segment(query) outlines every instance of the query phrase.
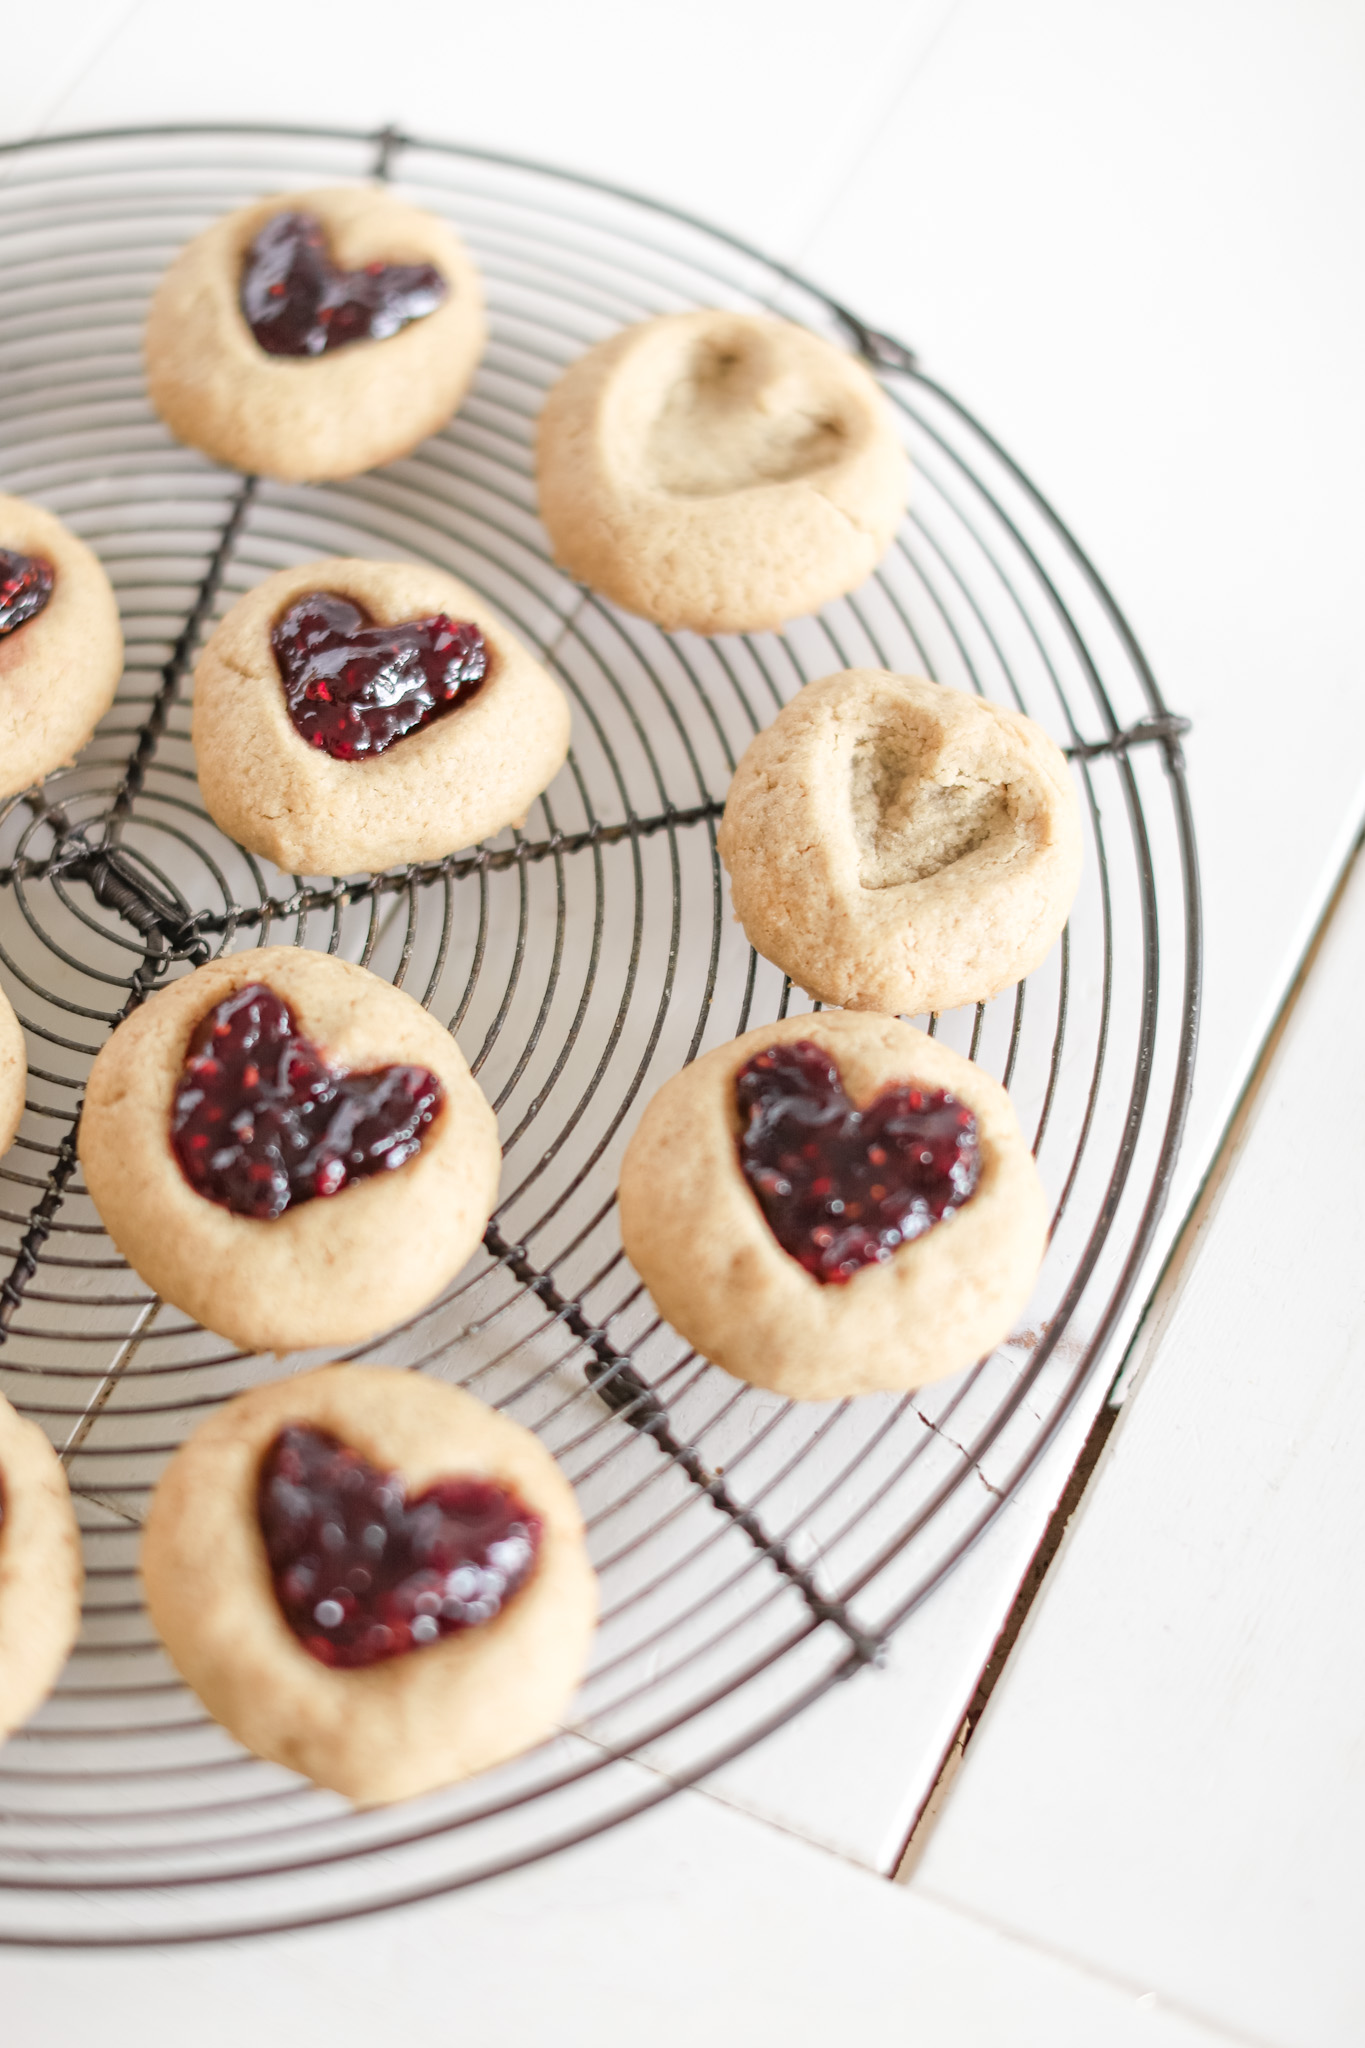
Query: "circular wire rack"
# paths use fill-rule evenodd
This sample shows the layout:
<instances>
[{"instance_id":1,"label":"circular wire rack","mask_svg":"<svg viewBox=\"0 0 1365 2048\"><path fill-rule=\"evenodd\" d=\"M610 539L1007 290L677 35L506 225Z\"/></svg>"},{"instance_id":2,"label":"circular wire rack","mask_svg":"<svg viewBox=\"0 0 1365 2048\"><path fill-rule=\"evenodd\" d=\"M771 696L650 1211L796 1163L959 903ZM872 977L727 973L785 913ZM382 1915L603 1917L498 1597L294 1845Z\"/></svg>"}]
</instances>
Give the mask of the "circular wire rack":
<instances>
[{"instance_id":1,"label":"circular wire rack","mask_svg":"<svg viewBox=\"0 0 1365 2048\"><path fill-rule=\"evenodd\" d=\"M999 1511L1104 1366L1101 1357L1156 1226L1178 1147L1192 1068L1199 987L1198 873L1178 732L1131 631L1076 544L1002 448L899 347L791 272L678 212L542 167L396 135L216 126L75 135L0 151L0 487L51 507L102 557L122 604L128 665L116 703L74 765L0 807L0 978L27 1031L30 1106L0 1175L0 1387L61 1451L82 1520L88 1578L82 1637L53 1699L0 1753L0 1941L101 1946L202 1939L313 1924L440 1894L582 1839L712 1771L876 1657ZM80 1183L74 1137L87 1067L114 1025L159 984L222 950L273 942L323 948L384 974L449 1022L498 1112L505 1149L503 1194L480 1256L421 1316L348 1354L456 1381L537 1432L576 1485L604 1598L596 1655L570 1727L513 1764L402 1807L365 1812L239 1750L177 1679L146 1620L136 1570L140 1518L164 1461L216 1402L319 1357L245 1358L151 1295L115 1253ZM702 1049L810 1003L747 945L730 915L714 838L730 775L748 740L805 681L856 664L922 673L1028 711L1071 753L1087 835L1085 879L1065 938L1029 981L974 1009L919 1021L1006 1081L1055 1202L1052 1245L1025 1323L991 1358L941 1387L847 1403L796 1405L735 1383L660 1322L620 1249L613 1204L619 1154L652 1090ZM531 433L546 389L572 358L626 322L699 304L776 311L861 354L881 377L914 465L913 506L886 561L865 587L778 635L669 636L615 609L555 570L536 516ZM557 675L573 700L574 751L520 832L426 866L356 879L282 874L225 839L198 801L186 703L196 648L226 607L275 569L332 554L430 561L476 586ZM489 291L492 340L470 398L450 426L399 463L341 484L291 486L234 475L174 443L147 404L138 344L149 293L177 248L219 214L274 191L378 176L454 223L472 247Z\"/></svg>"}]
</instances>

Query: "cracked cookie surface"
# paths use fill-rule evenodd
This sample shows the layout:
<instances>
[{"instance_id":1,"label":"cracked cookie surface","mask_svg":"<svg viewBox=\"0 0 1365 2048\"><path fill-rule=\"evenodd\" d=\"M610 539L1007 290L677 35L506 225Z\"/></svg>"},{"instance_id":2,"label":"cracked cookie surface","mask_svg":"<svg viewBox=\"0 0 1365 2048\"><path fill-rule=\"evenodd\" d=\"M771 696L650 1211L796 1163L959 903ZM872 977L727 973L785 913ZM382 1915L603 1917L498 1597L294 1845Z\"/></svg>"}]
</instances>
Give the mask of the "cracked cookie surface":
<instances>
[{"instance_id":1,"label":"cracked cookie surface","mask_svg":"<svg viewBox=\"0 0 1365 2048\"><path fill-rule=\"evenodd\" d=\"M989 999L1039 966L1062 932L1079 884L1082 856L1080 815L1066 758L1042 728L1019 713L941 684L878 670L848 670L807 685L747 748L733 778L718 838L737 915L754 947L814 997L846 1007L914 1016Z\"/></svg>"},{"instance_id":2,"label":"cracked cookie surface","mask_svg":"<svg viewBox=\"0 0 1365 2048\"><path fill-rule=\"evenodd\" d=\"M859 585L875 568L900 522L908 492L908 465L885 399L867 370L842 350L788 321L718 310L669 315L638 324L591 349L564 373L546 400L538 433L537 469L541 510L560 565L613 601L669 629L742 633L776 627Z\"/></svg>"}]
</instances>

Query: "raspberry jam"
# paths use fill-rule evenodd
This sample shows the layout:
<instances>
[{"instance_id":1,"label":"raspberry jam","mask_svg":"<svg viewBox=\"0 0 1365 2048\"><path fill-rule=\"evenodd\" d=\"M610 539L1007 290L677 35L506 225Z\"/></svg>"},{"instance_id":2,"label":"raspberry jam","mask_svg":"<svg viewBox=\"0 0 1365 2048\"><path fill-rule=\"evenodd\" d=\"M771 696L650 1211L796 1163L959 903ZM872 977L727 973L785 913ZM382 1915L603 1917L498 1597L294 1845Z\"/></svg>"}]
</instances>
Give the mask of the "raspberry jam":
<instances>
[{"instance_id":1,"label":"raspberry jam","mask_svg":"<svg viewBox=\"0 0 1365 2048\"><path fill-rule=\"evenodd\" d=\"M378 626L360 605L334 592L313 592L297 600L272 630L272 644L281 673L289 715L303 739L336 759L348 762L378 754L395 741L470 701L488 676L489 652L479 628L438 614L389 626Z\"/></svg>"},{"instance_id":2,"label":"raspberry jam","mask_svg":"<svg viewBox=\"0 0 1365 2048\"><path fill-rule=\"evenodd\" d=\"M536 1561L542 1522L510 1490L482 1478L444 1479L409 1501L401 1475L383 1472L328 1433L297 1423L285 1428L269 1447L259 1473L258 1512L279 1605L290 1627L308 1652L324 1664L348 1668L370 1666L493 1619L529 1577Z\"/></svg>"},{"instance_id":3,"label":"raspberry jam","mask_svg":"<svg viewBox=\"0 0 1365 2048\"><path fill-rule=\"evenodd\" d=\"M976 1122L972 1112L952 1096L903 1083L891 1085L860 1111L847 1099L838 1069L826 1051L809 1041L775 1045L751 1059L737 1076L736 1095L743 1127L739 1142L741 1169L780 1245L821 1283L844 1283L867 1265L886 1262L895 1251L955 1212L975 1192L981 1168Z\"/></svg>"},{"instance_id":4,"label":"raspberry jam","mask_svg":"<svg viewBox=\"0 0 1365 2048\"><path fill-rule=\"evenodd\" d=\"M40 613L49 600L54 584L54 570L46 560L0 547L0 635L7 634Z\"/></svg>"},{"instance_id":5,"label":"raspberry jam","mask_svg":"<svg viewBox=\"0 0 1365 2048\"><path fill-rule=\"evenodd\" d=\"M317 356L356 340L388 338L413 321L433 312L447 297L447 282L431 264L397 265L374 262L357 271L343 271L332 263L322 222L311 214L288 211L275 216L259 231L247 254L240 285L241 310L259 345L274 356Z\"/></svg>"},{"instance_id":6,"label":"raspberry jam","mask_svg":"<svg viewBox=\"0 0 1365 2048\"><path fill-rule=\"evenodd\" d=\"M267 986L251 983L223 1001L202 1022L192 1037L172 1109L171 1143L181 1169L194 1191L238 1214L258 1219L273 1219L298 1202L338 1193L354 1180L400 1167L421 1149L422 1135L442 1107L444 1093L436 1077L422 1068L398 1065L357 1073L330 1070L316 1046L297 1030L287 1006Z\"/></svg>"}]
</instances>

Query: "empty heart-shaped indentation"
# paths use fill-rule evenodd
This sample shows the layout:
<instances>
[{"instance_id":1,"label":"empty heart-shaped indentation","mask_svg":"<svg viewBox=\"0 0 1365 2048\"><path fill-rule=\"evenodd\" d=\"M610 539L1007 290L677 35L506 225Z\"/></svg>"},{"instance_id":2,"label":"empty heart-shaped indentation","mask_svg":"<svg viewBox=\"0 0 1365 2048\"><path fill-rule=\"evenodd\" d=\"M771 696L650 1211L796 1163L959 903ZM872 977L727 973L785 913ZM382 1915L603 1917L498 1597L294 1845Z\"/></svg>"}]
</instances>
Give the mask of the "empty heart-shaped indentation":
<instances>
[{"instance_id":1,"label":"empty heart-shaped indentation","mask_svg":"<svg viewBox=\"0 0 1365 2048\"><path fill-rule=\"evenodd\" d=\"M290 718L303 739L336 759L349 762L378 754L395 741L468 702L487 678L490 652L478 627L438 614L390 625L376 625L367 611L353 600L331 592L313 592L297 600L272 630L272 646L281 672Z\"/></svg>"},{"instance_id":2,"label":"empty heart-shaped indentation","mask_svg":"<svg viewBox=\"0 0 1365 2048\"><path fill-rule=\"evenodd\" d=\"M286 1005L265 984L249 984L219 1004L194 1033L174 1098L171 1125L172 1147L186 1179L196 1192L242 1216L270 1220L301 1201L337 1194L354 1180L398 1168L420 1151L423 1134L443 1106L444 1092L438 1079L425 1069L401 1064L361 1073L329 1069L319 1049L297 1029Z\"/></svg>"},{"instance_id":3,"label":"empty heart-shaped indentation","mask_svg":"<svg viewBox=\"0 0 1365 2048\"><path fill-rule=\"evenodd\" d=\"M975 1115L952 1095L897 1082L860 1110L848 1099L838 1068L823 1048L804 1040L774 1046L750 1059L737 1076L736 1092L742 1128L739 1145L742 1170L779 1245L821 1283L846 1283L864 1266L886 1262L898 1247L915 1239L961 1207L975 1192L981 1171Z\"/></svg>"},{"instance_id":4,"label":"empty heart-shaped indentation","mask_svg":"<svg viewBox=\"0 0 1365 2048\"><path fill-rule=\"evenodd\" d=\"M998 782L974 777L957 767L941 774L925 772L923 754L933 754L936 735L926 739L922 753L914 744L913 721L904 726L860 738L853 750L849 791L860 884L875 890L927 879L974 851L1011 823L1005 790Z\"/></svg>"},{"instance_id":5,"label":"empty heart-shaped indentation","mask_svg":"<svg viewBox=\"0 0 1365 2048\"><path fill-rule=\"evenodd\" d=\"M285 212L272 217L258 233L247 254L240 285L241 310L259 345L270 355L317 356L357 340L389 338L411 322L433 312L447 296L447 282L432 265L371 263L356 272L339 269L332 261L321 221L308 213Z\"/></svg>"},{"instance_id":6,"label":"empty heart-shaped indentation","mask_svg":"<svg viewBox=\"0 0 1365 2048\"><path fill-rule=\"evenodd\" d=\"M333 1435L307 1425L293 1424L276 1436L263 1461L259 1475L258 1513L277 1599L288 1624L308 1652L326 1665L356 1669L386 1660L492 1620L528 1578L537 1558L542 1521L507 1488L479 1477L441 1479L409 1501L401 1474L382 1472Z\"/></svg>"},{"instance_id":7,"label":"empty heart-shaped indentation","mask_svg":"<svg viewBox=\"0 0 1365 2048\"><path fill-rule=\"evenodd\" d=\"M38 614L47 603L54 585L54 572L50 563L41 558L0 547L0 635L7 634Z\"/></svg>"},{"instance_id":8,"label":"empty heart-shaped indentation","mask_svg":"<svg viewBox=\"0 0 1365 2048\"><path fill-rule=\"evenodd\" d=\"M645 454L646 473L654 487L677 497L711 497L815 475L846 456L859 430L848 397L832 376L821 377L818 364L780 361L769 338L746 326L693 339L649 428Z\"/></svg>"}]
</instances>

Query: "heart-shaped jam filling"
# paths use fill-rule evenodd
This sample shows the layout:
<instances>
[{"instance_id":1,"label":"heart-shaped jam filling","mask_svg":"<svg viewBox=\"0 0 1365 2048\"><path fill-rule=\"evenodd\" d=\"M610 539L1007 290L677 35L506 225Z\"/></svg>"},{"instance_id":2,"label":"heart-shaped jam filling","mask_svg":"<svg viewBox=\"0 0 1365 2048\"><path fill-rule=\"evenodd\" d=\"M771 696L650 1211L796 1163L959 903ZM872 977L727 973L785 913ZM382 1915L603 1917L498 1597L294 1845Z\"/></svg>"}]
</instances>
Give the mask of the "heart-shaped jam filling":
<instances>
[{"instance_id":1,"label":"heart-shaped jam filling","mask_svg":"<svg viewBox=\"0 0 1365 2048\"><path fill-rule=\"evenodd\" d=\"M313 592L297 600L272 630L272 644L281 673L290 717L303 739L336 759L349 762L379 753L395 741L471 700L488 676L490 651L478 627L437 614L392 625L375 625L369 613L352 600L332 592Z\"/></svg>"},{"instance_id":2,"label":"heart-shaped jam filling","mask_svg":"<svg viewBox=\"0 0 1365 2048\"><path fill-rule=\"evenodd\" d=\"M301 1201L337 1194L352 1181L402 1166L421 1149L422 1135L444 1104L442 1084L427 1070L402 1064L361 1073L330 1070L317 1046L297 1030L286 1004L264 984L249 984L219 1004L194 1032L173 1102L171 1142L184 1175L196 1192L242 1216L270 1220Z\"/></svg>"},{"instance_id":3,"label":"heart-shaped jam filling","mask_svg":"<svg viewBox=\"0 0 1365 2048\"><path fill-rule=\"evenodd\" d=\"M50 563L43 559L0 547L0 635L7 634L42 611L49 599L54 585L54 572Z\"/></svg>"},{"instance_id":4,"label":"heart-shaped jam filling","mask_svg":"<svg viewBox=\"0 0 1365 2048\"><path fill-rule=\"evenodd\" d=\"M351 1668L372 1665L493 1619L528 1578L536 1562L542 1523L508 1488L481 1478L444 1479L409 1501L401 1474L382 1472L335 1437L305 1424L286 1426L267 1451L259 1474L258 1513L279 1605L291 1629L309 1652L323 1664Z\"/></svg>"},{"instance_id":5,"label":"heart-shaped jam filling","mask_svg":"<svg viewBox=\"0 0 1365 2048\"><path fill-rule=\"evenodd\" d=\"M867 1265L888 1261L895 1251L959 1209L975 1191L980 1175L980 1154L974 1113L951 1095L897 1082L860 1109L851 1104L830 1054L809 1041L775 1045L751 1059L737 1076L736 1094L743 1127L739 1142L741 1168L779 1244L821 1283L844 1283Z\"/></svg>"},{"instance_id":6,"label":"heart-shaped jam filling","mask_svg":"<svg viewBox=\"0 0 1365 2048\"><path fill-rule=\"evenodd\" d=\"M431 264L403 265L374 262L357 271L343 271L332 263L322 222L311 214L289 211L275 216L259 231L248 252L241 279L240 297L243 314L261 348L277 356L317 356L356 340L388 338L413 321L433 312L447 297L447 282Z\"/></svg>"}]
</instances>

